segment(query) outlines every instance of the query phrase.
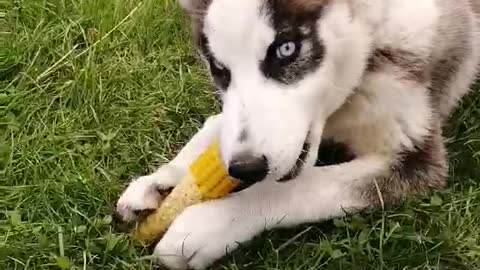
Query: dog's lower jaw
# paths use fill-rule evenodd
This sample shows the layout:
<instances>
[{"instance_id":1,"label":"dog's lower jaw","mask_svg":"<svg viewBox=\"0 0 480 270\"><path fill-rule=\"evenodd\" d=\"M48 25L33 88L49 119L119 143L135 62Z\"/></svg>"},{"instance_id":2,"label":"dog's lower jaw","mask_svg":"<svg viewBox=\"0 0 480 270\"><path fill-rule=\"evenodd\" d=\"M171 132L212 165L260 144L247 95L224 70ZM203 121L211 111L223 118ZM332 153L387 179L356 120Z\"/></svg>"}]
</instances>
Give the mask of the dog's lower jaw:
<instances>
[{"instance_id":1,"label":"dog's lower jaw","mask_svg":"<svg viewBox=\"0 0 480 270\"><path fill-rule=\"evenodd\" d=\"M302 149L294 165L286 175L285 175L276 181L281 182L286 182L294 179L299 176L304 169L309 166L313 166L316 162L317 158L317 151L320 146L321 141L324 128L325 127L326 117L324 117L324 113L317 112L315 119L310 125L306 138L303 144Z\"/></svg>"},{"instance_id":2,"label":"dog's lower jaw","mask_svg":"<svg viewBox=\"0 0 480 270\"><path fill-rule=\"evenodd\" d=\"M301 172L306 162L306 159L309 153L311 145L306 140L303 145L302 150L298 158L297 159L295 164L291 170L284 176L277 181L279 182L284 182L289 181L297 177Z\"/></svg>"}]
</instances>

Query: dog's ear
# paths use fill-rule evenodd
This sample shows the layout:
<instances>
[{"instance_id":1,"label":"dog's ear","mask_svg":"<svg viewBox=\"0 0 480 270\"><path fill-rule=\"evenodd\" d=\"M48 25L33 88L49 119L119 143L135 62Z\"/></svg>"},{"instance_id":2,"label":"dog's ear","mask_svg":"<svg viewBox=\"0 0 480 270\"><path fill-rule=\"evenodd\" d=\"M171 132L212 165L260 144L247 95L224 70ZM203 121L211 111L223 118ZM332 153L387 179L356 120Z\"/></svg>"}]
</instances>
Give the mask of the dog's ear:
<instances>
[{"instance_id":1,"label":"dog's ear","mask_svg":"<svg viewBox=\"0 0 480 270\"><path fill-rule=\"evenodd\" d=\"M211 0L178 0L180 5L186 13L192 16L197 16L203 14L206 10L211 2Z\"/></svg>"},{"instance_id":2,"label":"dog's ear","mask_svg":"<svg viewBox=\"0 0 480 270\"><path fill-rule=\"evenodd\" d=\"M193 2L197 0L180 0L178 1L180 5L183 9L185 11L188 13L189 13L193 10L194 4Z\"/></svg>"},{"instance_id":3,"label":"dog's ear","mask_svg":"<svg viewBox=\"0 0 480 270\"><path fill-rule=\"evenodd\" d=\"M201 41L201 34L204 22L205 15L208 8L212 0L178 0L179 4L183 9L186 14L189 15L191 22L193 31L192 32L194 39L198 45ZM244 0L239 0L242 1Z\"/></svg>"}]
</instances>

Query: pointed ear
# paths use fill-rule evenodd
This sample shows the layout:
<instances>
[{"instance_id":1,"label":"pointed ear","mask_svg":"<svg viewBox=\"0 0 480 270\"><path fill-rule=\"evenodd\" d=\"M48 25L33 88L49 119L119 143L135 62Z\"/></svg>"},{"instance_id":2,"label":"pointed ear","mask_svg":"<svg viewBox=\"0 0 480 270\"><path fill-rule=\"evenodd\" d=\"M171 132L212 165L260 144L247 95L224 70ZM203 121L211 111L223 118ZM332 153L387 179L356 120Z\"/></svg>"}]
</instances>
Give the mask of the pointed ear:
<instances>
[{"instance_id":1,"label":"pointed ear","mask_svg":"<svg viewBox=\"0 0 480 270\"><path fill-rule=\"evenodd\" d=\"M193 9L193 4L195 3L192 3L198 0L180 0L178 1L180 5L183 9L185 11L188 13L191 13L194 8Z\"/></svg>"},{"instance_id":2,"label":"pointed ear","mask_svg":"<svg viewBox=\"0 0 480 270\"><path fill-rule=\"evenodd\" d=\"M184 11L190 15L193 15L198 14L203 12L207 9L210 4L212 0L178 0L180 5L183 9Z\"/></svg>"},{"instance_id":3,"label":"pointed ear","mask_svg":"<svg viewBox=\"0 0 480 270\"><path fill-rule=\"evenodd\" d=\"M177 0L184 11L190 18L192 29L192 34L196 44L200 44L201 40L201 35L204 23L205 14L210 4L214 0ZM239 0L242 1L244 0Z\"/></svg>"}]
</instances>

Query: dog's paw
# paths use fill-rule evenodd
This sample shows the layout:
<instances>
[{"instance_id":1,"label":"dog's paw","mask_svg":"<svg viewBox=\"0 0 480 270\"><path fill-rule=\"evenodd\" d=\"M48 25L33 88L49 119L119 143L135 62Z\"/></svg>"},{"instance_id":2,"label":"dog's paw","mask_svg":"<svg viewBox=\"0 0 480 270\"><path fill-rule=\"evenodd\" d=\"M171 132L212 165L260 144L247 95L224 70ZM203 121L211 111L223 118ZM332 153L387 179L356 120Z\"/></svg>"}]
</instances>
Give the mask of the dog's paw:
<instances>
[{"instance_id":1,"label":"dog's paw","mask_svg":"<svg viewBox=\"0 0 480 270\"><path fill-rule=\"evenodd\" d=\"M225 255L238 247L239 243L247 241L255 235L256 231L252 230L252 226L240 219L237 211L221 201L214 201L207 203L193 206L186 209L174 222L162 239L157 245L154 252L154 257L158 259L160 264L170 269L196 269L194 270L204 269Z\"/></svg>"},{"instance_id":2,"label":"dog's paw","mask_svg":"<svg viewBox=\"0 0 480 270\"><path fill-rule=\"evenodd\" d=\"M118 200L116 209L117 213L124 222L131 222L136 221L145 210L149 210L156 209L162 197L161 192L173 188L181 179L184 175L183 171L171 165L163 165L158 171L153 174L141 177L131 182L127 188Z\"/></svg>"}]
</instances>

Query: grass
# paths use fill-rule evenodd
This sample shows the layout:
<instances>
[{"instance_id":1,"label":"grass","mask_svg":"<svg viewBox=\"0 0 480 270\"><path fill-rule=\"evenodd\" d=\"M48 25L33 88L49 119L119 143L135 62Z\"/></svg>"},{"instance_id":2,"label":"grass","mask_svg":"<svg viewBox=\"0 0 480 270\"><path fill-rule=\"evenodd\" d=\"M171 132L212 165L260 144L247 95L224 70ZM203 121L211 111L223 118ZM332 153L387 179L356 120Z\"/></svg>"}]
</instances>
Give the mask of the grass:
<instances>
[{"instance_id":1,"label":"grass","mask_svg":"<svg viewBox=\"0 0 480 270\"><path fill-rule=\"evenodd\" d=\"M190 43L187 27L180 11L172 0L0 0L0 269L152 269L153 265L146 251L132 247L125 236L113 230L111 218L112 207L128 178L155 170L155 165L169 160L195 131L204 119L218 109L204 70L199 64ZM396 208L357 215L320 225L267 233L220 263L221 269L480 269L480 100L480 94L475 90L454 117L447 129L452 168L449 188L419 202L408 202Z\"/></svg>"}]
</instances>

